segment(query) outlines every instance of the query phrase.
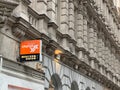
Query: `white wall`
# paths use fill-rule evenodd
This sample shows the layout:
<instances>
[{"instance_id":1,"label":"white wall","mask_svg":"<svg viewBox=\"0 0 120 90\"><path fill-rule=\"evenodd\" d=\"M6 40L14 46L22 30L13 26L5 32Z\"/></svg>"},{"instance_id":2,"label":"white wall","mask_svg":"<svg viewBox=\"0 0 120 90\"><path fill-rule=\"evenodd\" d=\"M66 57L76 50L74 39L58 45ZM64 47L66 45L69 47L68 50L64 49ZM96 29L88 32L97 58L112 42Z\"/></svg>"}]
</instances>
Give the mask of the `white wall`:
<instances>
[{"instance_id":1,"label":"white wall","mask_svg":"<svg viewBox=\"0 0 120 90\"><path fill-rule=\"evenodd\" d=\"M34 82L30 80L26 80L18 78L11 76L6 75L4 74L0 74L0 90L10 90L12 89L8 89L8 85L11 85L21 87L28 88L32 90L44 90L44 85L43 84ZM12 90L14 90L13 88ZM16 88L15 90L17 90ZM19 89L18 88L18 90L19 90Z\"/></svg>"}]
</instances>

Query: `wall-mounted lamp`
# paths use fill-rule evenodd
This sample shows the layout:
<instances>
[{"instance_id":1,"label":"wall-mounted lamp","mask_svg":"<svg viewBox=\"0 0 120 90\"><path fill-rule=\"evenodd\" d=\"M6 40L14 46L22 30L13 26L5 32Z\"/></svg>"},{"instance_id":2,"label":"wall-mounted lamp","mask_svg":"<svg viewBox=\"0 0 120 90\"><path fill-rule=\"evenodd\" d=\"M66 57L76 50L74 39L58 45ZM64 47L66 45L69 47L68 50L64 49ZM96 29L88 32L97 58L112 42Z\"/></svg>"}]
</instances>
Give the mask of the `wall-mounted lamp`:
<instances>
[{"instance_id":1,"label":"wall-mounted lamp","mask_svg":"<svg viewBox=\"0 0 120 90\"><path fill-rule=\"evenodd\" d=\"M73 66L75 70L78 70L79 68L80 67L76 64Z\"/></svg>"},{"instance_id":2,"label":"wall-mounted lamp","mask_svg":"<svg viewBox=\"0 0 120 90\"><path fill-rule=\"evenodd\" d=\"M62 50L56 49L54 53L55 55L55 59L60 60L61 56L61 54L64 52L60 51Z\"/></svg>"}]
</instances>

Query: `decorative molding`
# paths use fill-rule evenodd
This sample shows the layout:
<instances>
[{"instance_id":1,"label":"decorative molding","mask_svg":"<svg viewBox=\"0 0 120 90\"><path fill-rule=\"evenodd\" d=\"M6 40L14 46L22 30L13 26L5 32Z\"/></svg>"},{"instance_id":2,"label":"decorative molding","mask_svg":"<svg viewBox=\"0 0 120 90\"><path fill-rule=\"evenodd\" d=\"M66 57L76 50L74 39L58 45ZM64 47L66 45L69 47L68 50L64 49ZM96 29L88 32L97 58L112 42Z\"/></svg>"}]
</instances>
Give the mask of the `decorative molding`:
<instances>
[{"instance_id":1,"label":"decorative molding","mask_svg":"<svg viewBox=\"0 0 120 90\"><path fill-rule=\"evenodd\" d=\"M58 27L58 25L54 22L49 22L48 25L48 27L52 27L56 30Z\"/></svg>"},{"instance_id":2,"label":"decorative molding","mask_svg":"<svg viewBox=\"0 0 120 90\"><path fill-rule=\"evenodd\" d=\"M48 23L50 19L46 14L39 14L39 19L43 19L47 21Z\"/></svg>"},{"instance_id":3,"label":"decorative molding","mask_svg":"<svg viewBox=\"0 0 120 90\"><path fill-rule=\"evenodd\" d=\"M45 73L41 70L37 70L25 65L25 64L20 63L12 60L6 59L8 58L3 57L3 69L8 69L8 70L16 72L21 73L25 75L27 75L31 77L36 78L40 80L44 80L46 78L44 77ZM5 72L3 71L1 72L7 73L9 72ZM32 71L32 75L31 73ZM9 64L9 65L8 66L8 64ZM15 66L15 67L14 68L14 66Z\"/></svg>"},{"instance_id":4,"label":"decorative molding","mask_svg":"<svg viewBox=\"0 0 120 90\"><path fill-rule=\"evenodd\" d=\"M5 24L7 21L8 17L10 17L13 10L18 4L9 2L7 1L0 1L0 28L2 28Z\"/></svg>"},{"instance_id":5,"label":"decorative molding","mask_svg":"<svg viewBox=\"0 0 120 90\"><path fill-rule=\"evenodd\" d=\"M28 5L32 2L29 0L20 0L25 3L24 4Z\"/></svg>"},{"instance_id":6,"label":"decorative molding","mask_svg":"<svg viewBox=\"0 0 120 90\"><path fill-rule=\"evenodd\" d=\"M20 39L24 37L25 36L25 32L21 30L20 30L17 26L13 28L12 33L13 35Z\"/></svg>"}]
</instances>

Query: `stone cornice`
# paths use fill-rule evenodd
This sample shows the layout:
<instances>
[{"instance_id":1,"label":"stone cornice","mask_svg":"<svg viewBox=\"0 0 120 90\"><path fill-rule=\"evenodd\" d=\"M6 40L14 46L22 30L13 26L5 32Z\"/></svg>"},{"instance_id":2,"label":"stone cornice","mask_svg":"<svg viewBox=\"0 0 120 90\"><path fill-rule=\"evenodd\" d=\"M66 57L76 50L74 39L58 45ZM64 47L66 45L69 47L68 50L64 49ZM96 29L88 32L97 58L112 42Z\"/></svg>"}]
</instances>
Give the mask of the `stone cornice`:
<instances>
[{"instance_id":1,"label":"stone cornice","mask_svg":"<svg viewBox=\"0 0 120 90\"><path fill-rule=\"evenodd\" d=\"M18 4L9 2L7 1L0 1L0 28L2 28L7 21L8 17L10 17L13 10Z\"/></svg>"},{"instance_id":2,"label":"stone cornice","mask_svg":"<svg viewBox=\"0 0 120 90\"><path fill-rule=\"evenodd\" d=\"M39 18L39 14L29 6L28 5L28 10L29 14L30 14L36 18Z\"/></svg>"},{"instance_id":3,"label":"stone cornice","mask_svg":"<svg viewBox=\"0 0 120 90\"><path fill-rule=\"evenodd\" d=\"M58 27L58 25L54 22L49 22L48 25L48 27L53 27L55 29L59 28Z\"/></svg>"},{"instance_id":4,"label":"stone cornice","mask_svg":"<svg viewBox=\"0 0 120 90\"><path fill-rule=\"evenodd\" d=\"M77 51L81 51L86 52L86 49L84 47L80 47L76 45L75 48Z\"/></svg>"},{"instance_id":5,"label":"stone cornice","mask_svg":"<svg viewBox=\"0 0 120 90\"><path fill-rule=\"evenodd\" d=\"M92 7L89 3L87 3L88 5L87 6L89 10L90 10L93 15L94 16L96 17L94 17L99 24L99 25L103 27L103 30L105 34L108 34L106 35L108 38L116 48L116 50L120 48L119 47L115 41L114 38L111 37L111 32L110 34L108 28L106 28L106 25L102 22L100 17L98 15L94 9L93 5ZM89 0L87 1L90 2ZM120 52L119 51L119 53L120 53Z\"/></svg>"},{"instance_id":6,"label":"stone cornice","mask_svg":"<svg viewBox=\"0 0 120 90\"><path fill-rule=\"evenodd\" d=\"M114 90L119 90L120 88L117 84L113 83L113 81L108 79L106 76L101 74L98 70L90 68L92 67L90 66L84 62L78 59L76 56L72 55L71 54L71 58L70 55L67 54L66 56L66 54L64 55L63 55L62 59L63 57L62 62L64 63L71 67L72 64L73 69L74 69L89 77L98 82L102 84L103 85L104 85L109 88L113 89L114 87ZM77 69L73 67L75 66L73 65L78 65L78 68ZM72 63L73 64L70 63L71 61Z\"/></svg>"},{"instance_id":7,"label":"stone cornice","mask_svg":"<svg viewBox=\"0 0 120 90\"><path fill-rule=\"evenodd\" d=\"M21 18L12 17L15 18L14 22L12 18L11 21L12 24L13 22L14 26L12 26L13 30L12 31L13 33L17 31L14 30L17 28L19 29L18 32L23 33L21 32L25 32L25 37L27 34L27 37L30 37L34 39L35 38L40 38L41 36L40 32L36 30L32 25L31 27L31 24L22 18L20 17ZM20 39L17 35L16 37L19 39Z\"/></svg>"},{"instance_id":8,"label":"stone cornice","mask_svg":"<svg viewBox=\"0 0 120 90\"><path fill-rule=\"evenodd\" d=\"M114 87L117 89L115 90L119 90L119 87L111 81L105 76L103 76L100 72L96 70L91 68L91 66L90 66L84 62L78 59L78 57L77 57L70 52L65 50L62 48L64 53L62 56L62 58L63 58L61 62L63 62L69 66L71 67L72 66L77 65L79 66L77 70L80 72L81 72L85 75L95 80L100 83L104 83L106 86L111 88ZM51 56L53 56L54 52L55 49L59 47L60 47L59 44L52 40L50 40L50 38L44 34L43 34L39 32L40 37L40 39L42 39L44 45L46 41L46 44L45 49L49 51L49 52L46 51L47 54ZM31 34L34 32L30 32L33 30L25 32L27 33L31 33ZM39 37L36 36L36 38L39 38ZM37 33L37 32L35 29L36 33ZM50 50L47 49L50 48ZM22 19L21 21L23 21ZM22 23L21 25L23 25Z\"/></svg>"},{"instance_id":9,"label":"stone cornice","mask_svg":"<svg viewBox=\"0 0 120 90\"><path fill-rule=\"evenodd\" d=\"M57 35L61 37L62 39L62 33L61 32L57 30L56 35L57 37Z\"/></svg>"},{"instance_id":10,"label":"stone cornice","mask_svg":"<svg viewBox=\"0 0 120 90\"><path fill-rule=\"evenodd\" d=\"M109 84L114 82L110 81L109 80L106 76L103 76L100 72L96 70L91 68L91 66L80 60L74 55L69 51L67 51L62 48L63 52L64 52L63 61L64 62L69 66L69 62L71 66L72 65L73 65L77 64L79 67L78 71L82 72L81 71L81 69L83 73L88 76L92 78L101 83L101 82L105 82L104 83L109 85L109 86L112 84ZM51 56L53 56L54 50L57 48L61 48L58 43L52 40L46 35L42 33L41 33L30 25L29 22L28 22L21 18L19 18L17 19L15 24L19 26L20 29L22 29L22 31L26 32L27 35L32 37L36 39L42 39L43 43L44 44L47 46L44 46L46 50L48 49L49 48L51 48L48 53L47 52L47 51L46 52L47 54ZM88 52L83 48L79 48L79 50L86 52ZM119 90L119 87L115 84L112 85L114 86L118 89L115 90ZM103 77L105 78L103 79L101 78L101 81L98 77ZM87 53L84 54L87 54L88 58L89 57ZM71 64L70 62L75 62ZM61 36L63 35L61 34L60 34ZM95 76L99 76L97 77ZM35 35L32 35L33 34ZM66 58L68 59L65 59Z\"/></svg>"},{"instance_id":11,"label":"stone cornice","mask_svg":"<svg viewBox=\"0 0 120 90\"><path fill-rule=\"evenodd\" d=\"M39 14L29 6L28 8L29 14L30 14L36 18L39 19L45 19L48 23L50 20L50 18L45 14Z\"/></svg>"},{"instance_id":12,"label":"stone cornice","mask_svg":"<svg viewBox=\"0 0 120 90\"><path fill-rule=\"evenodd\" d=\"M25 2L23 3L28 5L32 2L29 0L22 0L20 1Z\"/></svg>"},{"instance_id":13,"label":"stone cornice","mask_svg":"<svg viewBox=\"0 0 120 90\"><path fill-rule=\"evenodd\" d=\"M50 19L46 14L40 14L39 17L39 19L45 19L48 23Z\"/></svg>"},{"instance_id":14,"label":"stone cornice","mask_svg":"<svg viewBox=\"0 0 120 90\"><path fill-rule=\"evenodd\" d=\"M63 34L57 30L57 35L58 35L62 38L67 38L70 43L76 44L77 43L76 40L75 40L70 37L71 36L67 34Z\"/></svg>"},{"instance_id":15,"label":"stone cornice","mask_svg":"<svg viewBox=\"0 0 120 90\"><path fill-rule=\"evenodd\" d=\"M114 5L112 0L105 0L106 2L104 3L106 3L109 10L113 16L114 20L115 20L116 24L119 23L120 23L119 20L116 7Z\"/></svg>"},{"instance_id":16,"label":"stone cornice","mask_svg":"<svg viewBox=\"0 0 120 90\"><path fill-rule=\"evenodd\" d=\"M14 3L7 1L2 0L1 2L0 0L0 6L2 6L2 7L1 9L0 7L0 12L3 7L4 8L8 9L9 13L11 9L11 12L18 4L19 3Z\"/></svg>"},{"instance_id":17,"label":"stone cornice","mask_svg":"<svg viewBox=\"0 0 120 90\"><path fill-rule=\"evenodd\" d=\"M39 80L43 80L46 78L44 77L45 73L41 70L37 70L28 66L27 66L24 64L11 60L8 59L4 57L2 57L3 59L2 65L3 63L2 67L2 71L0 72L8 73L10 72L6 72L4 71L5 69L19 73L30 76L30 77L37 78ZM32 71L32 75L31 73ZM11 74L13 74L12 72ZM8 66L8 64L9 64L9 65ZM15 67L14 68L14 66L15 66Z\"/></svg>"}]
</instances>

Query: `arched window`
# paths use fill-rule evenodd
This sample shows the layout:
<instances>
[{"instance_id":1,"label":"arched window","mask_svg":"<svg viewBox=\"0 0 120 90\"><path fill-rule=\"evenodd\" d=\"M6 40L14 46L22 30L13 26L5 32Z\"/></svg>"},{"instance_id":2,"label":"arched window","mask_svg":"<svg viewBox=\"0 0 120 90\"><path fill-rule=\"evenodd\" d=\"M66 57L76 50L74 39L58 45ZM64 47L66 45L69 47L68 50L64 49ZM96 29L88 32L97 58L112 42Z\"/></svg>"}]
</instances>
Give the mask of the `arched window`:
<instances>
[{"instance_id":1,"label":"arched window","mask_svg":"<svg viewBox=\"0 0 120 90\"><path fill-rule=\"evenodd\" d=\"M88 86L86 89L87 90L91 90Z\"/></svg>"},{"instance_id":2,"label":"arched window","mask_svg":"<svg viewBox=\"0 0 120 90\"><path fill-rule=\"evenodd\" d=\"M79 90L78 85L74 80L71 85L71 90Z\"/></svg>"},{"instance_id":3,"label":"arched window","mask_svg":"<svg viewBox=\"0 0 120 90\"><path fill-rule=\"evenodd\" d=\"M62 90L62 85L60 77L56 74L53 74L51 78L51 80L49 86L49 90Z\"/></svg>"}]
</instances>

